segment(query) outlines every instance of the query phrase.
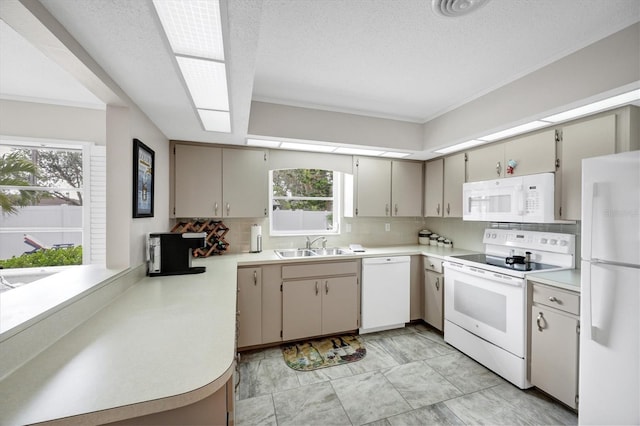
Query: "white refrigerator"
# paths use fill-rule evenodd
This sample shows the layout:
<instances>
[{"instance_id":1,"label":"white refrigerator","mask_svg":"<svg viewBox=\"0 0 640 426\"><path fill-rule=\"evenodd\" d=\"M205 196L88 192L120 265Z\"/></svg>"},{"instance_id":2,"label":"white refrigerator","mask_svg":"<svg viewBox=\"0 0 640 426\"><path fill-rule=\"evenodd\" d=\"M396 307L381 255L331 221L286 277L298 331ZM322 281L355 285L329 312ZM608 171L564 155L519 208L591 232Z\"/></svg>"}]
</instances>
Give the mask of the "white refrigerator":
<instances>
[{"instance_id":1,"label":"white refrigerator","mask_svg":"<svg viewBox=\"0 0 640 426\"><path fill-rule=\"evenodd\" d=\"M640 176L640 150L583 160L582 183L581 306L580 358L579 377L579 424L590 425L605 425L640 424Z\"/></svg>"}]
</instances>

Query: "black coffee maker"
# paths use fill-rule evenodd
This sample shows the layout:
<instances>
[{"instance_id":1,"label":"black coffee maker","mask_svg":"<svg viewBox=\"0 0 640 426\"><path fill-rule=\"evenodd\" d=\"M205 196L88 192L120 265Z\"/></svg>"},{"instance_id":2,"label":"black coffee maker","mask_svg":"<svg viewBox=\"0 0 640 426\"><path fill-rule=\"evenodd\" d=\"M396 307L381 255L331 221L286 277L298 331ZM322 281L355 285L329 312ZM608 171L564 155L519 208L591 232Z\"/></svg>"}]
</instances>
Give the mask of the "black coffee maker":
<instances>
[{"instance_id":1,"label":"black coffee maker","mask_svg":"<svg viewBox=\"0 0 640 426\"><path fill-rule=\"evenodd\" d=\"M147 275L152 276L178 275L187 274L195 274L205 272L205 267L191 267L192 250L196 248L201 248L206 246L206 233L175 233L166 232L162 233L153 233L149 234L147 242L147 260L148 264Z\"/></svg>"}]
</instances>

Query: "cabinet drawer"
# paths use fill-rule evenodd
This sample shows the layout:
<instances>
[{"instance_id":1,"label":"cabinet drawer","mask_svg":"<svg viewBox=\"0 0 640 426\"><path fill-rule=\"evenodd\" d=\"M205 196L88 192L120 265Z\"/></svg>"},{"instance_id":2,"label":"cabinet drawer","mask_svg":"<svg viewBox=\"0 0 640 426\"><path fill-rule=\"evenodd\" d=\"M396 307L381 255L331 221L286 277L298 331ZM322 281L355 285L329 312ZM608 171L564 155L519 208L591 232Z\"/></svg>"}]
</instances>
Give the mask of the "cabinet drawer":
<instances>
[{"instance_id":1,"label":"cabinet drawer","mask_svg":"<svg viewBox=\"0 0 640 426\"><path fill-rule=\"evenodd\" d=\"M580 303L579 298L579 294L558 289L536 283L533 283L533 302L558 309L575 315L579 315L579 309Z\"/></svg>"},{"instance_id":2,"label":"cabinet drawer","mask_svg":"<svg viewBox=\"0 0 640 426\"><path fill-rule=\"evenodd\" d=\"M424 267L425 269L440 273L443 273L443 265L442 267L443 260L435 257L429 256L424 256Z\"/></svg>"},{"instance_id":3,"label":"cabinet drawer","mask_svg":"<svg viewBox=\"0 0 640 426\"><path fill-rule=\"evenodd\" d=\"M347 261L345 262L333 262L329 263L319 262L282 266L282 279L303 278L307 277L330 276L340 275L357 274L358 270L358 261Z\"/></svg>"}]
</instances>

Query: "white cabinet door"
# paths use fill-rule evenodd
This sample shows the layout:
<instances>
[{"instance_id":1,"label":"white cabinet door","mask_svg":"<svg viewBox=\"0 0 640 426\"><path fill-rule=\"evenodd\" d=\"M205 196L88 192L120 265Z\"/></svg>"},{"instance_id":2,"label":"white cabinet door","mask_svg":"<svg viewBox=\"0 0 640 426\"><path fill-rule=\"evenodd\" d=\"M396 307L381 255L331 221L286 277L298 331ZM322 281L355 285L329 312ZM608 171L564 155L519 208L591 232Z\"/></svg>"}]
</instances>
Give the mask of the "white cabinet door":
<instances>
[{"instance_id":1,"label":"white cabinet door","mask_svg":"<svg viewBox=\"0 0 640 426\"><path fill-rule=\"evenodd\" d=\"M444 217L462 217L462 202L463 184L465 181L465 154L461 153L444 158L444 196L443 201Z\"/></svg>"},{"instance_id":2,"label":"white cabinet door","mask_svg":"<svg viewBox=\"0 0 640 426\"><path fill-rule=\"evenodd\" d=\"M213 147L192 145L175 144L175 203L174 208L176 217L181 218L208 217L222 217L222 182L221 178L222 168L222 149Z\"/></svg>"},{"instance_id":3,"label":"white cabinet door","mask_svg":"<svg viewBox=\"0 0 640 426\"><path fill-rule=\"evenodd\" d=\"M426 162L425 169L425 174L424 187L425 191L424 196L424 217L442 217L444 212L443 205L443 180L444 160L441 158L436 160Z\"/></svg>"},{"instance_id":4,"label":"white cabinet door","mask_svg":"<svg viewBox=\"0 0 640 426\"><path fill-rule=\"evenodd\" d=\"M581 220L581 193L582 159L612 154L615 152L616 123L616 116L613 114L591 120L563 127L563 135L561 145L560 165L559 169L561 184L560 205L556 207L556 214L558 219L569 220Z\"/></svg>"},{"instance_id":5,"label":"white cabinet door","mask_svg":"<svg viewBox=\"0 0 640 426\"><path fill-rule=\"evenodd\" d=\"M551 172L555 172L556 154L556 134L555 130L549 130L539 133L508 141L505 145L505 161L504 168L508 167L509 160L514 160L517 164L512 174L505 173L505 177L527 175L539 173Z\"/></svg>"},{"instance_id":6,"label":"white cabinet door","mask_svg":"<svg viewBox=\"0 0 640 426\"><path fill-rule=\"evenodd\" d=\"M392 185L391 189L392 205L392 215L400 217L418 217L422 215L422 186L423 166L422 162L392 161L392 175L391 179Z\"/></svg>"},{"instance_id":7,"label":"white cabinet door","mask_svg":"<svg viewBox=\"0 0 640 426\"><path fill-rule=\"evenodd\" d=\"M467 182L481 181L500 178L505 176L504 153L504 144L495 144L472 150L467 153L468 157L467 168Z\"/></svg>"},{"instance_id":8,"label":"white cabinet door","mask_svg":"<svg viewBox=\"0 0 640 426\"><path fill-rule=\"evenodd\" d=\"M223 206L223 217L265 217L268 212L268 174L266 156L266 152L261 150L231 149L224 148L222 153L223 161L223 177L222 175L224 201Z\"/></svg>"},{"instance_id":9,"label":"white cabinet door","mask_svg":"<svg viewBox=\"0 0 640 426\"><path fill-rule=\"evenodd\" d=\"M391 215L391 203L390 199L391 183L391 161L385 159L381 159L364 157L355 158L356 164L356 177L357 181L356 194L356 215L360 217L386 217Z\"/></svg>"}]
</instances>

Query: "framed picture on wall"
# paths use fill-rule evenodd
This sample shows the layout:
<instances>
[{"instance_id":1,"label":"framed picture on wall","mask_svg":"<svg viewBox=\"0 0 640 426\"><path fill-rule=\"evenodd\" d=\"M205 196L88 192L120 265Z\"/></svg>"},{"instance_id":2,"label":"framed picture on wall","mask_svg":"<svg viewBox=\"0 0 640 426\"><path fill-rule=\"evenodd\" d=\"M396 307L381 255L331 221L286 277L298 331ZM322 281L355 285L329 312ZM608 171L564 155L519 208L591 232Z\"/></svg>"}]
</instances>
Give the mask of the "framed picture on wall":
<instances>
[{"instance_id":1,"label":"framed picture on wall","mask_svg":"<svg viewBox=\"0 0 640 426\"><path fill-rule=\"evenodd\" d=\"M155 152L138 139L133 139L133 218L154 217L154 178L155 172L154 168Z\"/></svg>"}]
</instances>

